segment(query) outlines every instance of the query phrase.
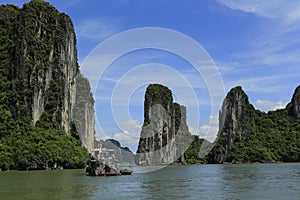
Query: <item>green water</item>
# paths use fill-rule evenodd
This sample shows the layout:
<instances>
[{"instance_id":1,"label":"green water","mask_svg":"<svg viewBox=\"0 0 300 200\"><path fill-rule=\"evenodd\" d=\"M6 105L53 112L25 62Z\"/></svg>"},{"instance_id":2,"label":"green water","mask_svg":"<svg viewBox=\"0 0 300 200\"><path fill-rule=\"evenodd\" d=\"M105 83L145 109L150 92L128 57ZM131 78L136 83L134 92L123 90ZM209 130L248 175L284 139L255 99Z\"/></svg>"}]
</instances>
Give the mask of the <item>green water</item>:
<instances>
[{"instance_id":1,"label":"green water","mask_svg":"<svg viewBox=\"0 0 300 200\"><path fill-rule=\"evenodd\" d=\"M188 166L177 166L167 167L152 172L144 173L149 168L136 168L134 174L130 176L106 177L89 177L84 175L84 170L39 171L21 172L0 172L0 200L9 199L128 199L132 200L137 199L300 199L300 163L291 163L289 164L261 164L239 165L210 165Z\"/></svg>"}]
</instances>

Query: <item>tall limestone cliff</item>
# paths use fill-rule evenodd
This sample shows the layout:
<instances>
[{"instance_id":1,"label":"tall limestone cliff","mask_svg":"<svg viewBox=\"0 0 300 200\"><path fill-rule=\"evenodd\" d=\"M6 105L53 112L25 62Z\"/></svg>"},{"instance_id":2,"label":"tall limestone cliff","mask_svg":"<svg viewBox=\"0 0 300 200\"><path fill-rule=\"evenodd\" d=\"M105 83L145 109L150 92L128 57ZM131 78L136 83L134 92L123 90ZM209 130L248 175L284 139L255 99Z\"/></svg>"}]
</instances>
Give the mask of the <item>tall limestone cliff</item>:
<instances>
[{"instance_id":1,"label":"tall limestone cliff","mask_svg":"<svg viewBox=\"0 0 300 200\"><path fill-rule=\"evenodd\" d=\"M94 126L95 128L94 101L93 96L91 92L89 81L81 74L80 74L76 76L76 91L75 104L72 110L72 115L73 125L75 125L76 130L79 134L80 139L82 143L88 150L90 153L94 148L94 137L95 133Z\"/></svg>"},{"instance_id":2,"label":"tall limestone cliff","mask_svg":"<svg viewBox=\"0 0 300 200\"><path fill-rule=\"evenodd\" d=\"M68 135L72 132L73 124L78 125L77 129L84 145L90 150L93 145L94 123L93 97L90 93L89 83L81 77L77 60L76 38L73 25L71 20L66 14L60 13L51 5L41 0L32 0L31 2L24 4L22 8L11 5L0 6L1 19L0 17L1 47L0 51L1 59L0 67L1 75L1 90L0 103L7 106L12 114L15 120L22 120L38 126L65 131ZM84 107L81 102L77 100L81 98L86 98ZM85 118L73 112L81 112L86 114Z\"/></svg>"},{"instance_id":3,"label":"tall limestone cliff","mask_svg":"<svg viewBox=\"0 0 300 200\"><path fill-rule=\"evenodd\" d=\"M296 162L300 161L300 117L299 119L300 86L297 87L289 104L284 109L280 109L266 113L255 109L249 102L247 95L243 91L239 86L232 89L227 95L223 103L222 110L219 117L219 122L220 126L217 140L214 143L214 147L207 157L209 163L221 163L228 162L232 163L259 162L273 162L277 161Z\"/></svg>"},{"instance_id":4,"label":"tall limestone cliff","mask_svg":"<svg viewBox=\"0 0 300 200\"><path fill-rule=\"evenodd\" d=\"M232 149L233 142L244 140L249 138L252 131L252 127L254 123L254 108L249 102L248 97L245 93L240 86L238 86L230 90L223 102L222 109L219 115L219 127L218 140L216 146L212 149L212 153L209 159L211 163L221 163L230 161L229 155Z\"/></svg>"},{"instance_id":5,"label":"tall limestone cliff","mask_svg":"<svg viewBox=\"0 0 300 200\"><path fill-rule=\"evenodd\" d=\"M145 96L144 107L144 122L141 133L136 158L136 164L141 165L149 165L170 164L179 160L179 162L184 162L184 152L192 141L192 138L186 123L186 111L185 107L173 102L172 92L167 87L157 84L150 84L147 88Z\"/></svg>"}]
</instances>

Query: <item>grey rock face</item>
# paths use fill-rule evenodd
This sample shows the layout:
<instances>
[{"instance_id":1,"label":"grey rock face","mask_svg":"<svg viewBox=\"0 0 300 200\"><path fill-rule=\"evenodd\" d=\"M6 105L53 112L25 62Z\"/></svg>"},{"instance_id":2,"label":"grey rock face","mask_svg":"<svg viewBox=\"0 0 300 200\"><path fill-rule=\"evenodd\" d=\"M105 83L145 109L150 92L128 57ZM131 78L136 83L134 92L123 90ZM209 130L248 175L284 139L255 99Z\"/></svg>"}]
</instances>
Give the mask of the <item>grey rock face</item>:
<instances>
[{"instance_id":1,"label":"grey rock face","mask_svg":"<svg viewBox=\"0 0 300 200\"><path fill-rule=\"evenodd\" d=\"M31 90L25 97L25 106L28 108L30 116L34 125L39 121L43 113L49 118L58 123L58 127L54 127L69 133L70 132L71 122L71 110L75 101L76 77L79 72L79 67L77 61L76 39L73 25L71 20L67 15L59 13L55 8L48 4L34 1L24 5L19 14L18 36L20 39L20 45L17 68L19 78L24 80L23 87ZM57 94L57 97L54 99L52 94ZM35 17L27 14L34 13Z\"/></svg>"},{"instance_id":2,"label":"grey rock face","mask_svg":"<svg viewBox=\"0 0 300 200\"><path fill-rule=\"evenodd\" d=\"M79 70L79 66L77 62L76 38L73 24L71 20L67 15L60 13L52 6L48 3L43 1L32 1L23 5L23 8L14 7L13 9L16 16L11 29L7 30L7 34L15 40L8 52L7 58L10 62L7 69L8 73L7 78L11 84L9 89L12 90L12 100L8 103L14 119L23 119L35 125L64 131L68 134L70 134L74 121L84 146L91 150L93 146L94 136L94 102L93 97L90 93L89 81L82 81L82 77ZM82 108L78 111L84 115L76 114L78 106Z\"/></svg>"},{"instance_id":3,"label":"grey rock face","mask_svg":"<svg viewBox=\"0 0 300 200\"><path fill-rule=\"evenodd\" d=\"M75 101L74 106L72 109L72 118L74 121L75 126L80 138L82 143L88 150L90 152L93 150L94 146L94 134L95 120L94 101L92 93L90 91L90 85L87 79L82 76L84 75L79 74L76 78L76 90L75 95L76 93Z\"/></svg>"},{"instance_id":4,"label":"grey rock face","mask_svg":"<svg viewBox=\"0 0 300 200\"><path fill-rule=\"evenodd\" d=\"M296 117L300 117L300 86L298 86L295 91L293 95L291 103L292 103L292 114Z\"/></svg>"},{"instance_id":5,"label":"grey rock face","mask_svg":"<svg viewBox=\"0 0 300 200\"><path fill-rule=\"evenodd\" d=\"M252 126L254 123L254 107L249 103L248 96L244 92L240 86L234 88L229 92L224 100L219 116L219 127L218 139L216 142L215 146L209 156L209 163L221 163L229 161L229 154L232 148L232 144L237 140L247 139L250 135L252 130Z\"/></svg>"},{"instance_id":6,"label":"grey rock face","mask_svg":"<svg viewBox=\"0 0 300 200\"><path fill-rule=\"evenodd\" d=\"M181 157L188 146L183 142L191 142L191 136L186 123L186 109L178 104L173 103L172 93L167 87L156 84L152 84L148 86L145 96L144 121L141 133L136 158L136 164L141 165L152 165L171 164L179 159L184 163L184 157Z\"/></svg>"}]
</instances>

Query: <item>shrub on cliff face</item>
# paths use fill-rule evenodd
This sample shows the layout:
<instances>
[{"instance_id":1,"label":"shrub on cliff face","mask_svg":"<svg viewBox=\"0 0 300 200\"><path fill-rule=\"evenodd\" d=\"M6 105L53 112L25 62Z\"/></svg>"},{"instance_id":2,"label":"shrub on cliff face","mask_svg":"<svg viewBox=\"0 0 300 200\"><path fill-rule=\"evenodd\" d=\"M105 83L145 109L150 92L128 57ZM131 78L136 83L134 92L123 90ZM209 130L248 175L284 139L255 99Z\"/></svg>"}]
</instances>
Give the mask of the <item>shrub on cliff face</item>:
<instances>
[{"instance_id":1,"label":"shrub on cliff face","mask_svg":"<svg viewBox=\"0 0 300 200\"><path fill-rule=\"evenodd\" d=\"M170 107L170 102L173 102L173 99L171 91L166 87L159 84L150 84L147 88L146 94L145 95L145 99L147 99L148 100L144 102L144 110L145 108L144 115L144 126L150 123L150 120L148 114L151 107L157 104L161 105L166 111L169 111L170 110L169 105ZM171 116L173 114L171 113L167 113Z\"/></svg>"},{"instance_id":2,"label":"shrub on cliff face","mask_svg":"<svg viewBox=\"0 0 300 200\"><path fill-rule=\"evenodd\" d=\"M43 169L47 167L52 167L55 163L66 168L73 168L84 167L86 162L88 159L88 154L86 149L80 146L79 141L72 137L65 134L64 132L60 131L35 127L29 124L25 124L21 122L16 122L6 126L7 135L0 137L0 166L1 170L14 169L24 170L29 169Z\"/></svg>"},{"instance_id":3,"label":"shrub on cliff face","mask_svg":"<svg viewBox=\"0 0 300 200\"><path fill-rule=\"evenodd\" d=\"M199 158L199 153L201 148L202 142L203 144L204 139L200 139L199 136L194 136L193 142L191 144L187 150L186 150L184 154L186 163L189 164L200 164L207 163L206 159L204 158Z\"/></svg>"}]
</instances>

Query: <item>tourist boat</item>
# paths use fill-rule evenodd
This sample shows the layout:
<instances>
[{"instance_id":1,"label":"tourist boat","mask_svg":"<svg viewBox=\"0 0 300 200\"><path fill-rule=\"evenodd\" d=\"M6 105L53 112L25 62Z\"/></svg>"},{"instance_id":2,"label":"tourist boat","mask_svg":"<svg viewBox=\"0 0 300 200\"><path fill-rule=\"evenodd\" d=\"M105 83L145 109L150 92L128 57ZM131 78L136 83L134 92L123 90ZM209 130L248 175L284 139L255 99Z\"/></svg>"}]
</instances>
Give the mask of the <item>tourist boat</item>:
<instances>
[{"instance_id":1,"label":"tourist boat","mask_svg":"<svg viewBox=\"0 0 300 200\"><path fill-rule=\"evenodd\" d=\"M88 165L86 169L86 175L91 176L116 176L121 175L121 173L117 166L110 165L100 161L99 160L91 159L88 164Z\"/></svg>"},{"instance_id":2,"label":"tourist boat","mask_svg":"<svg viewBox=\"0 0 300 200\"><path fill-rule=\"evenodd\" d=\"M121 175L131 175L133 173L133 169L132 168L134 167L127 165L129 166L125 165L127 166L122 166L120 167L120 171Z\"/></svg>"},{"instance_id":3,"label":"tourist boat","mask_svg":"<svg viewBox=\"0 0 300 200\"><path fill-rule=\"evenodd\" d=\"M92 153L91 159L89 160L88 165L86 168L86 175L91 176L110 176L127 175L131 175L133 172L132 167L128 166L120 168L118 161L115 157L113 149L107 149L105 148L101 145L99 149L94 149Z\"/></svg>"}]
</instances>

